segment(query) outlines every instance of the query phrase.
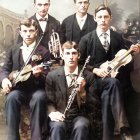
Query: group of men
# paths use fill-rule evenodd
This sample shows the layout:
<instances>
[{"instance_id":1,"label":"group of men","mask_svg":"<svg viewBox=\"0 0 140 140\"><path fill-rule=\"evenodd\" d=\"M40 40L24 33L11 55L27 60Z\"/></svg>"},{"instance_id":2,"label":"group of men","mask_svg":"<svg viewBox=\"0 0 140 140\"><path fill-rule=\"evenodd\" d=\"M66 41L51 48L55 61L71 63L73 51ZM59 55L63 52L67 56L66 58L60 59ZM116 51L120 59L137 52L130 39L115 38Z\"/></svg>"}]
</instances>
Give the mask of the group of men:
<instances>
[{"instance_id":1,"label":"group of men","mask_svg":"<svg viewBox=\"0 0 140 140\"><path fill-rule=\"evenodd\" d=\"M20 23L20 37L18 39L18 44L10 49L5 61L5 63L1 70L0 76L1 86L5 90L6 96L5 108L6 116L6 120L8 127L8 140L20 140L19 127L21 106L27 103L29 104L31 115L31 140L47 140L43 136L44 124L47 123L48 127L48 134L51 140L58 140L67 139L66 135L68 130L70 133L70 139L75 140L83 140L94 139L89 137L90 135L90 121L87 116L87 112L89 104L94 104L99 98L101 101L102 113L103 131L102 140L113 140L114 132L116 129L121 135L123 140L133 140L133 139L129 131L129 124L125 112L123 97L124 90L127 86L128 80L122 78L128 71L127 67L120 70L116 78L110 77L110 72L108 75L108 66L101 65L107 61L111 61L119 50L124 49L128 50L131 47L133 54L139 53L139 44L132 45L130 41L129 44L121 35L111 29L110 30L111 10L106 6L101 4L95 10L95 15L93 16L87 13L90 2L89 0L73 0L77 8L76 13L63 20L62 24L48 13L51 0L34 0L34 5L38 11L33 16L28 19L24 20ZM55 70L49 72L49 68L43 67L51 58L48 43L53 30L59 34L62 47L62 59L64 62L64 66L61 66ZM75 92L77 92L69 107L69 101ZM90 59L88 65L86 62L89 55ZM24 79L29 73L29 77L25 80ZM87 68L83 67L86 63ZM95 97L99 97L96 100Z\"/></svg>"}]
</instances>

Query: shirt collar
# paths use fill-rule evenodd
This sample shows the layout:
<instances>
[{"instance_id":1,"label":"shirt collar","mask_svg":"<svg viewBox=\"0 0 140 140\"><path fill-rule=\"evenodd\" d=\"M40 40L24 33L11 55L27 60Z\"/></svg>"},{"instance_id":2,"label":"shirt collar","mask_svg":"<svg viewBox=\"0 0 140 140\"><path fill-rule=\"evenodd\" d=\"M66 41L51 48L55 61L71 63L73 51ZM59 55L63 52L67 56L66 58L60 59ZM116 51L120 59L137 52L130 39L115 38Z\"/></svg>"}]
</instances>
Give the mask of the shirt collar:
<instances>
[{"instance_id":1,"label":"shirt collar","mask_svg":"<svg viewBox=\"0 0 140 140\"><path fill-rule=\"evenodd\" d=\"M48 13L45 17L41 17L37 12L36 15L37 20L41 20L39 19L44 18L48 19Z\"/></svg>"},{"instance_id":2,"label":"shirt collar","mask_svg":"<svg viewBox=\"0 0 140 140\"><path fill-rule=\"evenodd\" d=\"M83 20L84 21L85 21L87 17L87 14L81 18L76 12L76 17L79 22L82 18Z\"/></svg>"},{"instance_id":3,"label":"shirt collar","mask_svg":"<svg viewBox=\"0 0 140 140\"><path fill-rule=\"evenodd\" d=\"M109 28L106 32L102 32L100 29L100 28L97 27L96 30L97 36L100 37L103 33L107 33L108 35L109 37L110 35L110 30Z\"/></svg>"},{"instance_id":4,"label":"shirt collar","mask_svg":"<svg viewBox=\"0 0 140 140\"><path fill-rule=\"evenodd\" d=\"M64 68L65 74L66 76L70 74L78 75L78 65L76 68L73 73L70 73L66 67L65 65Z\"/></svg>"},{"instance_id":5,"label":"shirt collar","mask_svg":"<svg viewBox=\"0 0 140 140\"><path fill-rule=\"evenodd\" d=\"M36 42L35 41L31 44L28 46L27 45L23 40L23 46L20 47L20 49L27 49L31 51L34 49Z\"/></svg>"}]
</instances>

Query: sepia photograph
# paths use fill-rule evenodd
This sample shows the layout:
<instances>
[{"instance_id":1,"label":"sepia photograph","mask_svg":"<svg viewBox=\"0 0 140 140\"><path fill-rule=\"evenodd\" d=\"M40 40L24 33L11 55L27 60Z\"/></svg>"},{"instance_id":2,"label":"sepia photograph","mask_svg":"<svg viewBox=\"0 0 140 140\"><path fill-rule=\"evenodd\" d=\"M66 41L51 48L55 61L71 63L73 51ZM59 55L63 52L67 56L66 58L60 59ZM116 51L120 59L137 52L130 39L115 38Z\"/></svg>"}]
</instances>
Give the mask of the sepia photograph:
<instances>
[{"instance_id":1,"label":"sepia photograph","mask_svg":"<svg viewBox=\"0 0 140 140\"><path fill-rule=\"evenodd\" d=\"M140 140L140 0L48 0L0 0L0 140Z\"/></svg>"}]
</instances>

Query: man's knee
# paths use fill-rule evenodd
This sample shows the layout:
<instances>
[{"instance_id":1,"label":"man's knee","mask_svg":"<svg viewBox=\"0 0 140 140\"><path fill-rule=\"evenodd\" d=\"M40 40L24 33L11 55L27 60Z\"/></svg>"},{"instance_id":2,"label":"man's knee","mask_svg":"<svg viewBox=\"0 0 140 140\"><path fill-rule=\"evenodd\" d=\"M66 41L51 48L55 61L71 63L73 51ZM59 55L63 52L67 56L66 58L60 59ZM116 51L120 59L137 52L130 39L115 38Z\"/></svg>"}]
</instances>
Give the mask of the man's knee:
<instances>
[{"instance_id":1,"label":"man's knee","mask_svg":"<svg viewBox=\"0 0 140 140\"><path fill-rule=\"evenodd\" d=\"M56 131L63 131L61 130L66 131L66 126L64 122L50 122L50 131L53 131L51 130Z\"/></svg>"},{"instance_id":2,"label":"man's knee","mask_svg":"<svg viewBox=\"0 0 140 140\"><path fill-rule=\"evenodd\" d=\"M46 102L46 94L44 90L39 90L35 92L32 96L31 102L35 102L33 103L38 102L42 102L42 103Z\"/></svg>"},{"instance_id":3,"label":"man's knee","mask_svg":"<svg viewBox=\"0 0 140 140\"><path fill-rule=\"evenodd\" d=\"M17 91L14 91L10 92L7 96L6 100L6 104L9 103L17 103L18 105L19 101L19 97L20 99L19 94L21 94Z\"/></svg>"},{"instance_id":4,"label":"man's knee","mask_svg":"<svg viewBox=\"0 0 140 140\"><path fill-rule=\"evenodd\" d=\"M75 123L74 128L75 129L80 129L80 130L84 129L88 129L90 125L90 123L88 119L83 117L81 118Z\"/></svg>"}]
</instances>

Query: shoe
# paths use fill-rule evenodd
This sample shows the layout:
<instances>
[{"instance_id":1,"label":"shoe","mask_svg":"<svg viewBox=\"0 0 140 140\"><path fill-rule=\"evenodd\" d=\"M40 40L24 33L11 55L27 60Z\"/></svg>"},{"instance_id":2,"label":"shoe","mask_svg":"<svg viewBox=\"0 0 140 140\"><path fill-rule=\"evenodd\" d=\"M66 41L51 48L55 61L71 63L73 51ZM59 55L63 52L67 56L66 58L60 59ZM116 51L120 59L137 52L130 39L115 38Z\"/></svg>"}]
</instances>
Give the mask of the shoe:
<instances>
[{"instance_id":1,"label":"shoe","mask_svg":"<svg viewBox=\"0 0 140 140\"><path fill-rule=\"evenodd\" d=\"M127 135L129 134L123 133L121 136L121 140L133 140L133 138L131 134Z\"/></svg>"},{"instance_id":2,"label":"shoe","mask_svg":"<svg viewBox=\"0 0 140 140\"><path fill-rule=\"evenodd\" d=\"M122 129L121 127L121 140L134 140L130 132L129 133L129 129L127 127L123 127Z\"/></svg>"}]
</instances>

